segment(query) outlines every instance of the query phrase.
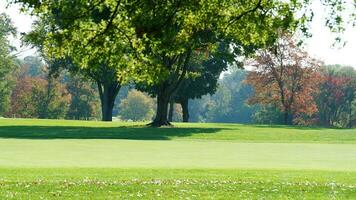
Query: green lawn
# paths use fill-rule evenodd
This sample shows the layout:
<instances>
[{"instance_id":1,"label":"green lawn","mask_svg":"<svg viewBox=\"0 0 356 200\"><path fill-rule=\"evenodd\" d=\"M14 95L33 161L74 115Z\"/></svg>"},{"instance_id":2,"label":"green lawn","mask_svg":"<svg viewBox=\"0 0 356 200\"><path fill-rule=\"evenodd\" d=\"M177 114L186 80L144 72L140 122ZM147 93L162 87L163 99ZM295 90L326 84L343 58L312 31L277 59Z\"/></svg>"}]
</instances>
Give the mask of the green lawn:
<instances>
[{"instance_id":1,"label":"green lawn","mask_svg":"<svg viewBox=\"0 0 356 200\"><path fill-rule=\"evenodd\" d=\"M226 124L204 123L175 123L175 128L150 128L144 127L145 123L119 122L114 122L110 123L106 122L80 121L42 120L32 120L18 119L14 120L8 119L0 119L0 138L33 139L121 139L144 140L219 140L227 140L239 142L245 142L264 143L268 142L277 143L347 143L356 144L356 129L331 129L314 127L314 128L303 127L256 125Z\"/></svg>"},{"instance_id":2,"label":"green lawn","mask_svg":"<svg viewBox=\"0 0 356 200\"><path fill-rule=\"evenodd\" d=\"M175 124L175 128L148 128L142 123L64 121L54 120L17 120L0 119L0 199L36 199L47 198L99 199L235 199L356 199L356 129L335 129L277 126L242 125L236 124Z\"/></svg>"},{"instance_id":3,"label":"green lawn","mask_svg":"<svg viewBox=\"0 0 356 200\"><path fill-rule=\"evenodd\" d=\"M256 170L228 170L224 169L206 170L151 169L90 169L70 168L62 169L54 168L50 169L1 169L0 174L0 199L7 199L314 199L355 199L356 191L355 172L344 173L340 172L298 171Z\"/></svg>"}]
</instances>

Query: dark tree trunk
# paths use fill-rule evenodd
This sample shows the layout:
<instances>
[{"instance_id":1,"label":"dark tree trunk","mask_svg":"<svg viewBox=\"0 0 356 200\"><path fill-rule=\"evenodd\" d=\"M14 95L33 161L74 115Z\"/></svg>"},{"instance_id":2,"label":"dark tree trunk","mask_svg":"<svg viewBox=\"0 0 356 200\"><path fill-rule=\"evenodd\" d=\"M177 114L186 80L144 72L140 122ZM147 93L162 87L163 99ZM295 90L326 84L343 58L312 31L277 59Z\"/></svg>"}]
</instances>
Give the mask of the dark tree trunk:
<instances>
[{"instance_id":1,"label":"dark tree trunk","mask_svg":"<svg viewBox=\"0 0 356 200\"><path fill-rule=\"evenodd\" d=\"M110 101L111 97L109 94L104 94L102 100L101 99L102 113L102 121L112 121L112 117L113 103L114 102Z\"/></svg>"},{"instance_id":2,"label":"dark tree trunk","mask_svg":"<svg viewBox=\"0 0 356 200\"><path fill-rule=\"evenodd\" d=\"M285 125L289 125L289 113L288 112L284 112L284 123Z\"/></svg>"},{"instance_id":3,"label":"dark tree trunk","mask_svg":"<svg viewBox=\"0 0 356 200\"><path fill-rule=\"evenodd\" d=\"M168 105L170 100L170 96L168 91L166 89L162 89L157 96L157 110L155 118L152 123L148 124L150 126L157 127L166 126L170 126L171 124L168 120Z\"/></svg>"},{"instance_id":4,"label":"dark tree trunk","mask_svg":"<svg viewBox=\"0 0 356 200\"><path fill-rule=\"evenodd\" d=\"M169 108L168 121L171 122L173 121L174 105L174 101L171 101L169 104Z\"/></svg>"},{"instance_id":5,"label":"dark tree trunk","mask_svg":"<svg viewBox=\"0 0 356 200\"><path fill-rule=\"evenodd\" d=\"M284 124L287 125L288 125L288 112L284 112Z\"/></svg>"},{"instance_id":6,"label":"dark tree trunk","mask_svg":"<svg viewBox=\"0 0 356 200\"><path fill-rule=\"evenodd\" d=\"M161 84L157 93L157 109L155 118L152 123L148 124L150 126L156 127L167 126L171 126L171 124L168 119L168 105L171 99L171 98L180 86L188 70L188 65L192 51L188 50L186 54L182 54L181 57L177 60L173 59L169 60L168 58L167 63L167 69L172 70L172 67L174 63L178 63L179 67L180 65L181 72L177 72L176 70L173 70L170 79L169 79L165 81Z\"/></svg>"},{"instance_id":7,"label":"dark tree trunk","mask_svg":"<svg viewBox=\"0 0 356 200\"><path fill-rule=\"evenodd\" d=\"M349 118L348 122L346 126L348 128L352 128L352 102L350 99L349 104L349 111L348 116L349 114L348 118Z\"/></svg>"},{"instance_id":8,"label":"dark tree trunk","mask_svg":"<svg viewBox=\"0 0 356 200\"><path fill-rule=\"evenodd\" d=\"M188 104L189 100L188 99L185 99L181 100L180 104L181 104L183 115L183 122L188 122L189 120L189 113Z\"/></svg>"},{"instance_id":9,"label":"dark tree trunk","mask_svg":"<svg viewBox=\"0 0 356 200\"><path fill-rule=\"evenodd\" d=\"M114 105L115 99L120 89L121 85L117 83L108 84L104 84L98 83L98 88L100 97L101 105L102 117L102 121L112 121L112 113Z\"/></svg>"},{"instance_id":10,"label":"dark tree trunk","mask_svg":"<svg viewBox=\"0 0 356 200\"><path fill-rule=\"evenodd\" d=\"M290 114L291 113L287 111L285 112L284 113L284 124L287 125L292 125L293 123L293 116L294 115Z\"/></svg>"}]
</instances>

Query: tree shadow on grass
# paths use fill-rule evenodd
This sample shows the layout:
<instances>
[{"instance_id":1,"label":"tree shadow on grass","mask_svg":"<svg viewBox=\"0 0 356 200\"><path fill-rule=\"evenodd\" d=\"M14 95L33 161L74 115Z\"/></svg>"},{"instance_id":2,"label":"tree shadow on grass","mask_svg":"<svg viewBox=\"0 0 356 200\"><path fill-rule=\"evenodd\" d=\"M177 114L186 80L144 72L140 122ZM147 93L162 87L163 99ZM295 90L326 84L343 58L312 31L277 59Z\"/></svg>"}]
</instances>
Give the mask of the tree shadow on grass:
<instances>
[{"instance_id":1,"label":"tree shadow on grass","mask_svg":"<svg viewBox=\"0 0 356 200\"><path fill-rule=\"evenodd\" d=\"M89 127L67 126L0 126L0 138L32 139L120 139L143 140L169 140L175 137L187 137L195 134L208 133L216 133L222 130L221 128L150 128L143 126L117 127Z\"/></svg>"}]
</instances>

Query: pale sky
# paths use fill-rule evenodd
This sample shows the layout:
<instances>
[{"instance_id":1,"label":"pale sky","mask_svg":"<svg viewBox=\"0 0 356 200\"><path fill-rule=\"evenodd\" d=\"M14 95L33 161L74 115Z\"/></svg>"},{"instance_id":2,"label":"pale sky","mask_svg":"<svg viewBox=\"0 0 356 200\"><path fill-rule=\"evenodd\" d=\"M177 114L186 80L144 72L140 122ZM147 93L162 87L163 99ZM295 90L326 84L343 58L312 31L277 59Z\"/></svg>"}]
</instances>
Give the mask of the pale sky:
<instances>
[{"instance_id":1,"label":"pale sky","mask_svg":"<svg viewBox=\"0 0 356 200\"><path fill-rule=\"evenodd\" d=\"M318 3L314 3L313 8L317 8L315 12L314 20L311 25L311 32L314 36L306 41L306 49L310 55L316 58L323 60L327 64L337 64L348 65L352 66L356 68L356 27L348 27L343 35L343 39L348 43L342 48L338 48L332 47L333 42L335 37L324 25L323 17L325 17L325 12L322 6L321 7ZM11 18L19 33L22 32L28 32L31 28L31 24L34 19L27 15L20 13L19 7L13 5L7 8L6 7L6 0L0 0L0 13L6 12ZM22 57L35 54L34 50L29 49L29 47L20 47L21 43L19 39L15 39L12 44L17 47L20 52L18 56Z\"/></svg>"}]
</instances>

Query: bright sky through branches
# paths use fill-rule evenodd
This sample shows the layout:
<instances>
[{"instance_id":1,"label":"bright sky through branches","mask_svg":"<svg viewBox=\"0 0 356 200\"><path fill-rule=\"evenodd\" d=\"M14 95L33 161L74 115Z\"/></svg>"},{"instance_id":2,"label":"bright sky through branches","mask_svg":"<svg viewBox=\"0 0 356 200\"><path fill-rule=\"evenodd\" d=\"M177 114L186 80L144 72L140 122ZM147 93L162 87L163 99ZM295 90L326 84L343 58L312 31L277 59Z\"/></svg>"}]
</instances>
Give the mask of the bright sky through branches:
<instances>
[{"instance_id":1,"label":"bright sky through branches","mask_svg":"<svg viewBox=\"0 0 356 200\"><path fill-rule=\"evenodd\" d=\"M322 60L327 64L337 64L348 65L352 66L356 69L356 27L347 27L346 31L343 35L343 39L348 43L342 48L338 48L332 47L335 37L324 25L323 19L326 14L322 6L318 3L314 3L313 7L316 13L315 12L314 20L311 26L311 32L313 35L313 37L307 40L306 50L313 56ZM0 0L0 13L4 12L8 14L11 18L19 33L24 32L28 32L31 28L31 23L33 22L33 18L30 16L22 14L19 10L19 6L13 5L7 8L6 7L6 0ZM29 49L29 47L20 47L21 41L17 39L13 41L12 40L12 44L17 47L20 52L18 56L23 57L35 54L34 50Z\"/></svg>"}]
</instances>

